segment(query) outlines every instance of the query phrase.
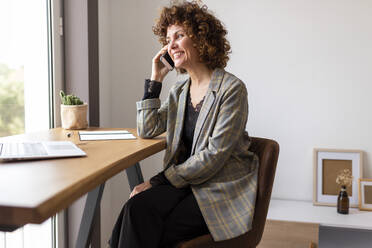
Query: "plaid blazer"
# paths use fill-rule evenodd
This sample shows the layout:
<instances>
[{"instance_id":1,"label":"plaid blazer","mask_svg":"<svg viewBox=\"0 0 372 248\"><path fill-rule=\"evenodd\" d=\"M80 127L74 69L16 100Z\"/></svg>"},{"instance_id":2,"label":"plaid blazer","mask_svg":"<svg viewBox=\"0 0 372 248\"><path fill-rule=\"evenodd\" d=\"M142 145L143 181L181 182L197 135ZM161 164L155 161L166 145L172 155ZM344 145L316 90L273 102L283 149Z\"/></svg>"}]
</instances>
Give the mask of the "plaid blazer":
<instances>
[{"instance_id":1,"label":"plaid blazer","mask_svg":"<svg viewBox=\"0 0 372 248\"><path fill-rule=\"evenodd\" d=\"M190 186L199 206L205 221L214 240L219 241L229 239L243 234L251 229L256 196L257 186L258 159L256 155L249 151L250 139L245 129L248 115L248 108L247 91L243 82L233 75L221 69L216 69L213 73L195 128L191 156L182 164L177 163L177 158L182 150L180 139L182 133L187 94L189 89L190 79L175 84L171 89L167 99L161 106L159 98L149 99L137 102L137 130L140 137L145 138L152 138L166 131L167 146L164 158L164 165L165 175L172 185L178 188Z\"/></svg>"}]
</instances>

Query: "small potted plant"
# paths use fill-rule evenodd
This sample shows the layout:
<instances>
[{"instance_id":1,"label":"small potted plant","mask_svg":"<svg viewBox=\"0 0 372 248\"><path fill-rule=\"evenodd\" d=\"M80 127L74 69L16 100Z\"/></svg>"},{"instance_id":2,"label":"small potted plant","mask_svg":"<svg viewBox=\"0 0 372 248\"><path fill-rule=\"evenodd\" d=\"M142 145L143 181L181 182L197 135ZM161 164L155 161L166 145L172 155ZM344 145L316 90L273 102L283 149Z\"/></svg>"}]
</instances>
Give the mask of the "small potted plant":
<instances>
[{"instance_id":1,"label":"small potted plant","mask_svg":"<svg viewBox=\"0 0 372 248\"><path fill-rule=\"evenodd\" d=\"M88 124L87 119L87 104L80 100L80 98L74 95L66 95L61 89L60 93L62 105L61 103L61 116L62 128L67 129L83 129L87 128Z\"/></svg>"}]
</instances>

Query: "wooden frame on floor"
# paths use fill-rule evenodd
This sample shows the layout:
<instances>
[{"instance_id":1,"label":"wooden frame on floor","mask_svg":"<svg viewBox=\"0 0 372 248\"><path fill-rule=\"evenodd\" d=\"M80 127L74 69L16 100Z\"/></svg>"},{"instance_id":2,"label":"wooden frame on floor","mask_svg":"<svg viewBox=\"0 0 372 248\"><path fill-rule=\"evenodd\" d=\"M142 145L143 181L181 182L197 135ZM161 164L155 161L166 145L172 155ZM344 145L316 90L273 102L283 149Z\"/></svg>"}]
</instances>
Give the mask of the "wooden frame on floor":
<instances>
[{"instance_id":1,"label":"wooden frame on floor","mask_svg":"<svg viewBox=\"0 0 372 248\"><path fill-rule=\"evenodd\" d=\"M347 188L350 202L350 207L358 207L358 185L357 180L362 177L363 169L362 171L363 152L359 150L329 149L315 148L313 154L313 162L314 166L313 171L313 205L336 206L338 194L341 186L336 183L337 174L344 169L348 169L351 170L353 178L352 186Z\"/></svg>"}]
</instances>

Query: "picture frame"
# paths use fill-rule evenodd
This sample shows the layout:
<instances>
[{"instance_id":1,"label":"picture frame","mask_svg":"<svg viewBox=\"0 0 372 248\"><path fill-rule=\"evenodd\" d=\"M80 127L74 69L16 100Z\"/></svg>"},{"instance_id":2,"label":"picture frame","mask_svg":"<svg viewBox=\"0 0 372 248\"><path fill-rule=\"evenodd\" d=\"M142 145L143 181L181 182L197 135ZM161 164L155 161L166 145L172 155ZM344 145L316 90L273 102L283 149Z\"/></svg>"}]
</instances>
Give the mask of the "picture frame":
<instances>
[{"instance_id":1,"label":"picture frame","mask_svg":"<svg viewBox=\"0 0 372 248\"><path fill-rule=\"evenodd\" d=\"M334 149L314 148L313 153L313 205L332 206L337 206L337 199L341 185L336 184L336 179L339 172L345 169L349 169L352 173L353 178L351 186L346 188L349 198L349 207L359 207L358 186L358 179L363 177L362 160L363 162L363 151L359 150Z\"/></svg>"},{"instance_id":2,"label":"picture frame","mask_svg":"<svg viewBox=\"0 0 372 248\"><path fill-rule=\"evenodd\" d=\"M372 179L359 178L358 181L358 187L359 205L359 209L362 210L368 211L372 211Z\"/></svg>"}]
</instances>

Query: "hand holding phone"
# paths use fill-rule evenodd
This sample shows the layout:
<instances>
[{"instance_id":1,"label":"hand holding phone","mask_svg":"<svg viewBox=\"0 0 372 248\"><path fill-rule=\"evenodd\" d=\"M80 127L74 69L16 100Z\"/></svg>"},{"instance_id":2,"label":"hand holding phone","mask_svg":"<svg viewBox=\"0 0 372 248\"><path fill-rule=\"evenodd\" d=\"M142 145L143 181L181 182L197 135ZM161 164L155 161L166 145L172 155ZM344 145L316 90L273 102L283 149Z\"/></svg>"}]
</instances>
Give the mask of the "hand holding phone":
<instances>
[{"instance_id":1,"label":"hand holding phone","mask_svg":"<svg viewBox=\"0 0 372 248\"><path fill-rule=\"evenodd\" d=\"M174 62L170 56L168 52L167 52L161 56L160 59L160 60L170 71L174 69Z\"/></svg>"},{"instance_id":2,"label":"hand holding phone","mask_svg":"<svg viewBox=\"0 0 372 248\"><path fill-rule=\"evenodd\" d=\"M170 71L174 68L174 63L171 58L169 54L167 52L168 46L166 45L160 50L158 52L153 58L152 61L152 65L151 80L156 80L154 81L162 82L164 78L168 73Z\"/></svg>"}]
</instances>

